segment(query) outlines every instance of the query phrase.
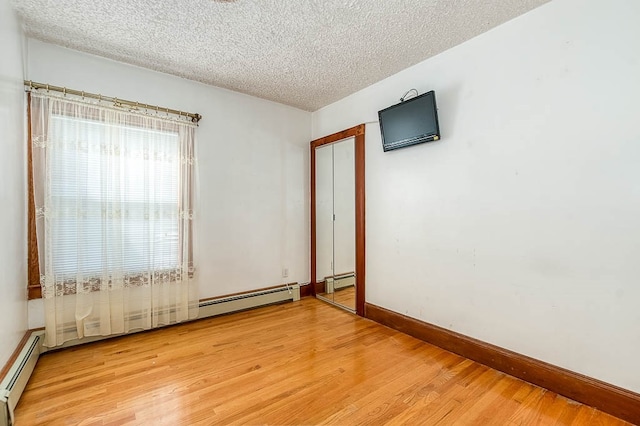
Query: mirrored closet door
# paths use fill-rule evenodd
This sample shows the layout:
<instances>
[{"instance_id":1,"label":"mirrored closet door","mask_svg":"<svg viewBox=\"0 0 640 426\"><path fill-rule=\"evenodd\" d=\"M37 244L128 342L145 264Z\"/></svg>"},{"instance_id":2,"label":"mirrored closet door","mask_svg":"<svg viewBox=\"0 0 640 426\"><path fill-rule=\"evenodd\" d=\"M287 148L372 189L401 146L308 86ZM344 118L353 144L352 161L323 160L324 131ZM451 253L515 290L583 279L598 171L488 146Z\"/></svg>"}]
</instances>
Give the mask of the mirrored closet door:
<instances>
[{"instance_id":1,"label":"mirrored closet door","mask_svg":"<svg viewBox=\"0 0 640 426\"><path fill-rule=\"evenodd\" d=\"M312 142L312 278L315 294L318 298L364 316L364 126L362 125Z\"/></svg>"},{"instance_id":2,"label":"mirrored closet door","mask_svg":"<svg viewBox=\"0 0 640 426\"><path fill-rule=\"evenodd\" d=\"M355 312L355 188L354 137L316 148L316 200L317 264L316 277L318 296Z\"/></svg>"}]
</instances>

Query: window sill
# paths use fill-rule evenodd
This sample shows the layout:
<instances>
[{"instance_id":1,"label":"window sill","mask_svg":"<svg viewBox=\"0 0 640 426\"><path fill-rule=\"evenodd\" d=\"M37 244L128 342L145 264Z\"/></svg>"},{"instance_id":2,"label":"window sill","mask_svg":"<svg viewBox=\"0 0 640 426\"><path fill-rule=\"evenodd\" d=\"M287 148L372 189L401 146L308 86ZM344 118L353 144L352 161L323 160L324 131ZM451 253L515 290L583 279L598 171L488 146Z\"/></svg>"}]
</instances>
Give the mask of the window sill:
<instances>
[{"instance_id":1,"label":"window sill","mask_svg":"<svg viewBox=\"0 0 640 426\"><path fill-rule=\"evenodd\" d=\"M38 285L29 285L28 288L28 300L38 299L42 297L42 293L40 284L36 284Z\"/></svg>"}]
</instances>

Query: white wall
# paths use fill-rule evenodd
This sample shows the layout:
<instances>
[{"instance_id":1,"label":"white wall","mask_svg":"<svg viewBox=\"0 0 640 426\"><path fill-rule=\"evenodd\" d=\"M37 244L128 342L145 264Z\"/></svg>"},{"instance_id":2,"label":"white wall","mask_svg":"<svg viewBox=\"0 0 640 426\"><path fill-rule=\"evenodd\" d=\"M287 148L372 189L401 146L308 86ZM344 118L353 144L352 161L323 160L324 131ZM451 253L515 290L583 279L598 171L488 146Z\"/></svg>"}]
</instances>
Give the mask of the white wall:
<instances>
[{"instance_id":1,"label":"white wall","mask_svg":"<svg viewBox=\"0 0 640 426\"><path fill-rule=\"evenodd\" d=\"M197 218L196 256L201 298L234 293L294 281L309 282L309 218L308 197L309 187L308 146L310 139L310 113L280 104L109 60L29 39L28 52L27 79L202 114L203 118L197 131L200 209ZM40 300L30 303L30 326L37 326L42 321ZM290 277L282 278L283 267L288 269Z\"/></svg>"},{"instance_id":2,"label":"white wall","mask_svg":"<svg viewBox=\"0 0 640 426\"><path fill-rule=\"evenodd\" d=\"M422 93L434 88L439 108L442 140L383 154L377 122L366 125L367 302L371 303L639 392L640 384L637 363L640 346L640 222L640 2L632 0L556 0L491 31L313 113L313 138L377 119L377 111L392 104L407 90L414 87Z\"/></svg>"},{"instance_id":3,"label":"white wall","mask_svg":"<svg viewBox=\"0 0 640 426\"><path fill-rule=\"evenodd\" d=\"M23 38L18 20L7 0L0 0L0 182L0 202L2 206L0 210L0 312L2 316L0 323L0 368L4 365L15 349L27 329L26 226L26 153L24 139L24 126L25 118L23 81Z\"/></svg>"}]
</instances>

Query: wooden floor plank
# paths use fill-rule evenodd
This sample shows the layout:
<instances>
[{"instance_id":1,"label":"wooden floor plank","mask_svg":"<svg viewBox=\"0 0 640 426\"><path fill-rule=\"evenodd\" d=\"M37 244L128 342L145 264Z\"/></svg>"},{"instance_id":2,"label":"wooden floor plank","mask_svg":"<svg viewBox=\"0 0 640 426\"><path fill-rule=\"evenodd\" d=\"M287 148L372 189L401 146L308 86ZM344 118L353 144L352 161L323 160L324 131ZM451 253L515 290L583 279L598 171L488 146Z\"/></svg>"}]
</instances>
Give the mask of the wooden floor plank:
<instances>
[{"instance_id":1,"label":"wooden floor plank","mask_svg":"<svg viewBox=\"0 0 640 426\"><path fill-rule=\"evenodd\" d=\"M16 425L150 425L273 424L429 424L512 424L587 424L624 425L622 421L461 357L311 298L301 301L203 320L51 352L42 356L16 409Z\"/></svg>"}]
</instances>

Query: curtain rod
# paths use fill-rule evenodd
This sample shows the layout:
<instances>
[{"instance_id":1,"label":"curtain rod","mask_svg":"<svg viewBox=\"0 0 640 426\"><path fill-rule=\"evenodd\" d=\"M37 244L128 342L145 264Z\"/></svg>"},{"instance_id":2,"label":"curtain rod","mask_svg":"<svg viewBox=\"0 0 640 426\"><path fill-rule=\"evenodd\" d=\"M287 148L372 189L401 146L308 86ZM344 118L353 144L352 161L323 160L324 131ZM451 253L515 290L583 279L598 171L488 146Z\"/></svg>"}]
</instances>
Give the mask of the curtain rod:
<instances>
[{"instance_id":1,"label":"curtain rod","mask_svg":"<svg viewBox=\"0 0 640 426\"><path fill-rule=\"evenodd\" d=\"M101 101L113 102L114 106L121 106L125 105L133 107L169 113L176 115L190 117L192 122L197 123L202 119L202 115L195 113L189 113L177 110L136 102L104 96L97 94L81 91L66 88L52 85L34 82L30 80L24 80L24 85L31 89L45 89L48 91L54 91L88 98L97 99Z\"/></svg>"}]
</instances>

